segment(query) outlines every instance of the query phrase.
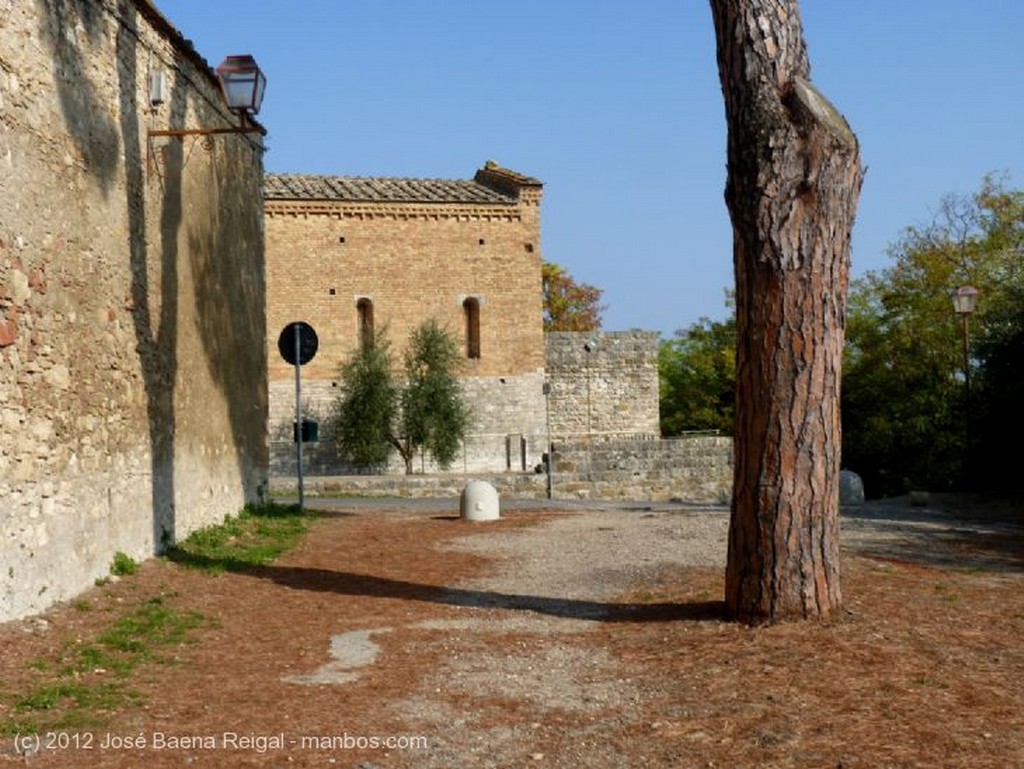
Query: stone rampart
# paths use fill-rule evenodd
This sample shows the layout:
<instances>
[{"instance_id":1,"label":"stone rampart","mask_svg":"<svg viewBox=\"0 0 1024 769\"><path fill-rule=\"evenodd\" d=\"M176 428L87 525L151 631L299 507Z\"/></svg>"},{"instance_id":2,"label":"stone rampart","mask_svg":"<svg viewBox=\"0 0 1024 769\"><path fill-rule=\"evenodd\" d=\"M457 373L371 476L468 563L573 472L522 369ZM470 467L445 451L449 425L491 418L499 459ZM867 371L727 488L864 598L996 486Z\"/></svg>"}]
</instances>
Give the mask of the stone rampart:
<instances>
[{"instance_id":1,"label":"stone rampart","mask_svg":"<svg viewBox=\"0 0 1024 769\"><path fill-rule=\"evenodd\" d=\"M716 436L689 436L681 438L595 441L591 446L585 441L562 442L554 453L552 486L554 499L589 499L605 501L680 501L698 504L727 504L732 494L732 438ZM444 474L416 474L409 476L394 473L356 476L323 475L311 474L304 479L304 489L309 493L412 497L456 497L470 479L483 479L495 486L504 498L543 499L547 497L547 479L543 472L467 473L453 472ZM293 493L296 488L295 476L285 474L274 478L272 493Z\"/></svg>"},{"instance_id":2,"label":"stone rampart","mask_svg":"<svg viewBox=\"0 0 1024 769\"><path fill-rule=\"evenodd\" d=\"M585 437L644 437L652 439L659 435L659 386L657 366L658 332L630 331L589 333L559 332L545 334L546 364L550 390L551 435L554 442Z\"/></svg>"}]
</instances>

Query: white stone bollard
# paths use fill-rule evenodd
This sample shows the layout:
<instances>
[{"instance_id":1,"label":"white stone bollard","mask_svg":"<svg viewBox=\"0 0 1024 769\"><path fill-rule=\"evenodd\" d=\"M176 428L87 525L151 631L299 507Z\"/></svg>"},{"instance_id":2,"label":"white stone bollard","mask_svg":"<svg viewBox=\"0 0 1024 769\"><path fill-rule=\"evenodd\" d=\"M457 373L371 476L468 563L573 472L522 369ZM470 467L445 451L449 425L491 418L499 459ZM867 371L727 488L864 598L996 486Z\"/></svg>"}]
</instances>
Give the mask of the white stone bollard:
<instances>
[{"instance_id":1,"label":"white stone bollard","mask_svg":"<svg viewBox=\"0 0 1024 769\"><path fill-rule=\"evenodd\" d=\"M495 488L485 481L475 480L469 482L464 489L460 499L460 515L463 520L474 521L484 521L497 520L499 516L499 497Z\"/></svg>"}]
</instances>

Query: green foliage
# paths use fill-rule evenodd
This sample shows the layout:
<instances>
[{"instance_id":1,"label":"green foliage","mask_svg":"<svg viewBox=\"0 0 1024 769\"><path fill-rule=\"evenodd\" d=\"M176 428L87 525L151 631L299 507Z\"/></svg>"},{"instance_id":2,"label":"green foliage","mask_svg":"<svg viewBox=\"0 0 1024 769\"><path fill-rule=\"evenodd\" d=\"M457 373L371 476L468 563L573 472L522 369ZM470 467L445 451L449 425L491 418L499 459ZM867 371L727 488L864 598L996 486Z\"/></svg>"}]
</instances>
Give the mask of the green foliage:
<instances>
[{"instance_id":1,"label":"green foliage","mask_svg":"<svg viewBox=\"0 0 1024 769\"><path fill-rule=\"evenodd\" d=\"M168 559L188 567L203 569L211 572L240 571L268 565L293 548L307 531L313 516L301 512L298 506L269 505L247 506L236 516L227 518L224 522L198 530L166 553Z\"/></svg>"},{"instance_id":2,"label":"green foliage","mask_svg":"<svg viewBox=\"0 0 1024 769\"><path fill-rule=\"evenodd\" d=\"M397 417L399 404L399 391L394 377L389 343L386 337L386 330L382 329L373 338L371 343L362 345L347 363L343 365L340 374L341 394L335 403L329 422L335 446L339 454L360 467L371 467L385 464L393 444L393 426Z\"/></svg>"},{"instance_id":3,"label":"green foliage","mask_svg":"<svg viewBox=\"0 0 1024 769\"><path fill-rule=\"evenodd\" d=\"M403 457L407 473L412 473L412 461L418 451L426 451L441 467L448 467L457 457L470 422L469 411L462 398L457 375L461 362L459 346L456 340L432 318L413 330L404 357L404 381L396 383L385 329L376 335L373 344L361 346L341 370L341 393L335 404L331 419L331 432L338 454L359 466L370 467L385 464L392 447Z\"/></svg>"},{"instance_id":4,"label":"green foliage","mask_svg":"<svg viewBox=\"0 0 1024 769\"><path fill-rule=\"evenodd\" d=\"M462 399L456 373L461 362L457 342L433 320L429 320L413 331L405 358L406 384L401 394L403 455L409 471L412 454L420 448L426 450L443 469L449 467L457 456L469 424L469 412Z\"/></svg>"},{"instance_id":5,"label":"green foliage","mask_svg":"<svg viewBox=\"0 0 1024 769\"><path fill-rule=\"evenodd\" d=\"M113 557L110 569L110 573L115 576L127 576L135 573L138 568L138 563L130 556L118 550Z\"/></svg>"},{"instance_id":6,"label":"green foliage","mask_svg":"<svg viewBox=\"0 0 1024 769\"><path fill-rule=\"evenodd\" d=\"M732 313L726 321L718 322L705 318L676 334L671 340L664 340L660 343L658 360L660 389L661 433L666 437L693 430L719 430L729 434L733 432L735 389L735 317Z\"/></svg>"},{"instance_id":7,"label":"green foliage","mask_svg":"<svg viewBox=\"0 0 1024 769\"><path fill-rule=\"evenodd\" d=\"M558 331L591 332L601 327L602 314L605 308L600 302L603 290L584 283L578 283L559 265L544 261L541 266L543 299L543 326L545 332Z\"/></svg>"},{"instance_id":8,"label":"green foliage","mask_svg":"<svg viewBox=\"0 0 1024 769\"><path fill-rule=\"evenodd\" d=\"M1019 455L1006 449L1006 437L1024 435L1024 328L1024 286L1015 283L1006 293L1007 302L989 314L987 328L976 344L975 352L984 364L975 380L974 388L979 395L972 399L977 437L976 462L978 480L990 489L1019 492L1019 484L1013 489L1019 470ZM1024 250L1019 260L1024 263Z\"/></svg>"},{"instance_id":9,"label":"green foliage","mask_svg":"<svg viewBox=\"0 0 1024 769\"><path fill-rule=\"evenodd\" d=\"M941 490L968 484L967 456L979 457L998 442L994 424L1020 418L1021 357L1013 355L1015 335L1022 329L1019 300L1024 252L1024 193L1005 190L999 180L989 176L973 198L949 197L942 202L935 222L927 228L909 228L890 252L895 264L880 273L870 273L852 286L848 311L843 384L844 465L862 474L869 496L900 494L915 488ZM962 319L954 314L950 297L954 289L971 284L980 290L980 304L968 323L974 343L969 363L975 387L968 404L964 376ZM972 446L967 446L968 407L977 418L990 398L1001 401L999 416L987 430L973 431Z\"/></svg>"}]
</instances>

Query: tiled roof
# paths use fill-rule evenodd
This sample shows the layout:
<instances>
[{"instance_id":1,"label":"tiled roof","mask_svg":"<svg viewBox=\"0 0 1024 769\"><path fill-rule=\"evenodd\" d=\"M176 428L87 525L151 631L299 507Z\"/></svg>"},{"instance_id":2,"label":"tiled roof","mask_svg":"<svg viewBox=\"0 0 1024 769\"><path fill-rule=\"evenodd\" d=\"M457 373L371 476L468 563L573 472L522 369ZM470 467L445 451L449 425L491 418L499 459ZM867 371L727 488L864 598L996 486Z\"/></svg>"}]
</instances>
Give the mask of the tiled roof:
<instances>
[{"instance_id":1,"label":"tiled roof","mask_svg":"<svg viewBox=\"0 0 1024 769\"><path fill-rule=\"evenodd\" d=\"M421 179L374 177L356 177L267 173L264 177L264 197L268 200L315 200L361 202L515 204L518 200L514 195L504 194L474 180Z\"/></svg>"}]
</instances>

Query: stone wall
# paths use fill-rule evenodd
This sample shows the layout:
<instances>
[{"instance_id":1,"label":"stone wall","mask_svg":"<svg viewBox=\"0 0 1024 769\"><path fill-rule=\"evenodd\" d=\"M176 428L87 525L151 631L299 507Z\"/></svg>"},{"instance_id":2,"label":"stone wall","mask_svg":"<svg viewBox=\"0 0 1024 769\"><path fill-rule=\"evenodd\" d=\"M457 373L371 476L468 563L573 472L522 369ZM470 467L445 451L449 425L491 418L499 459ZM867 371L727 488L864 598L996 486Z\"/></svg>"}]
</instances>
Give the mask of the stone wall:
<instances>
[{"instance_id":1,"label":"stone wall","mask_svg":"<svg viewBox=\"0 0 1024 769\"><path fill-rule=\"evenodd\" d=\"M547 375L551 385L550 402L552 440L557 443L566 439L589 436L596 440L627 436L653 438L659 436L659 386L657 364L658 332L630 331L626 332L598 332L590 334L563 332L546 334Z\"/></svg>"},{"instance_id":2,"label":"stone wall","mask_svg":"<svg viewBox=\"0 0 1024 769\"><path fill-rule=\"evenodd\" d=\"M530 469L541 462L546 440L543 392L543 372L515 377L463 377L461 387L472 414L471 427L460 457L450 469L454 472L500 472ZM315 475L360 474L368 471L350 465L336 455L331 445L328 418L338 391L333 382L304 379L301 386L304 418L312 418L319 422L320 442L304 444L303 473ZM295 376L290 381L280 380L270 383L271 416L270 421L271 475L295 475L297 462L293 433L295 417ZM374 472L404 473L404 463L394 451L388 465ZM413 464L417 472L437 472L441 470L427 457L418 457Z\"/></svg>"},{"instance_id":3,"label":"stone wall","mask_svg":"<svg viewBox=\"0 0 1024 769\"><path fill-rule=\"evenodd\" d=\"M676 500L706 504L726 504L730 501L733 479L733 439L726 437L697 435L668 439L615 439L588 441L584 439L557 443L554 458L552 483L555 497L612 500L648 500L657 501Z\"/></svg>"},{"instance_id":4,"label":"stone wall","mask_svg":"<svg viewBox=\"0 0 1024 769\"><path fill-rule=\"evenodd\" d=\"M589 447L585 440L565 442L554 451L552 489L554 498L560 500L655 502L675 501L696 504L727 505L731 496L733 459L731 438L712 436L688 436L683 438L643 440L606 440ZM493 484L503 499L546 499L548 478L541 472L470 473L452 472L443 474L341 476L314 474L304 479L304 489L309 494L347 494L363 496L391 496L417 498L450 498L457 501L462 490L470 480L484 480ZM296 488L294 475L273 478L272 493L293 494Z\"/></svg>"},{"instance_id":5,"label":"stone wall","mask_svg":"<svg viewBox=\"0 0 1024 769\"><path fill-rule=\"evenodd\" d=\"M147 140L147 128L226 127L237 120L224 109L209 67L146 0L0 2L0 565L0 620L26 615L75 594L106 573L117 550L140 559L198 527L220 520L260 495L267 473L265 292L261 225L262 139L258 134ZM167 101L151 109L147 80L150 69L166 72Z\"/></svg>"}]
</instances>

